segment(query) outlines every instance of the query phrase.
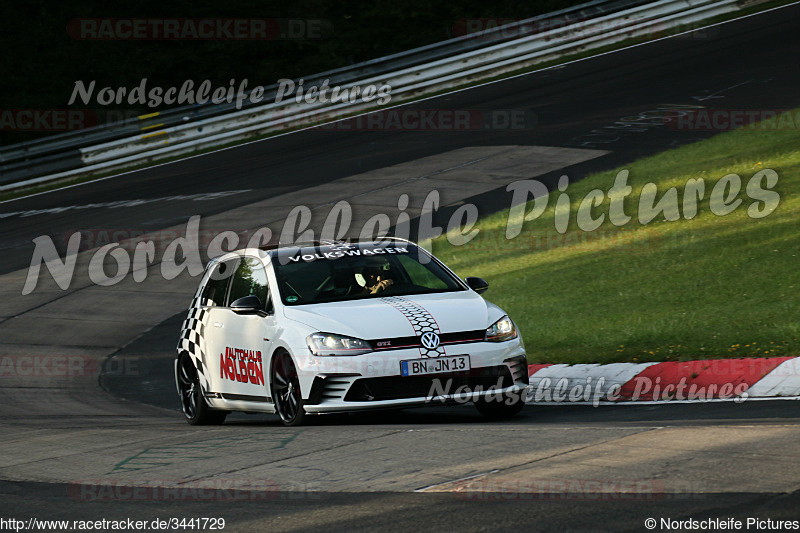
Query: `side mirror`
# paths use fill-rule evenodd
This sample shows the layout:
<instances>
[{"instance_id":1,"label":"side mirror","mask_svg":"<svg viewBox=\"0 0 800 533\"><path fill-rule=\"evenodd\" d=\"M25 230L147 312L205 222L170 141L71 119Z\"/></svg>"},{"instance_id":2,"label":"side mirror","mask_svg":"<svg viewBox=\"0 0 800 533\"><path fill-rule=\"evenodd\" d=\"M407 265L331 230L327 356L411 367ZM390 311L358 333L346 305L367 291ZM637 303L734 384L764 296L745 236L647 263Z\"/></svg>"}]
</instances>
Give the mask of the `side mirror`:
<instances>
[{"instance_id":1,"label":"side mirror","mask_svg":"<svg viewBox=\"0 0 800 533\"><path fill-rule=\"evenodd\" d=\"M242 315L263 313L262 303L258 297L254 295L249 295L236 300L230 304L230 309L234 312Z\"/></svg>"},{"instance_id":2,"label":"side mirror","mask_svg":"<svg viewBox=\"0 0 800 533\"><path fill-rule=\"evenodd\" d=\"M487 281L481 278L477 277L466 277L465 280L468 286L477 293L480 294L484 292L488 289L489 285Z\"/></svg>"}]
</instances>

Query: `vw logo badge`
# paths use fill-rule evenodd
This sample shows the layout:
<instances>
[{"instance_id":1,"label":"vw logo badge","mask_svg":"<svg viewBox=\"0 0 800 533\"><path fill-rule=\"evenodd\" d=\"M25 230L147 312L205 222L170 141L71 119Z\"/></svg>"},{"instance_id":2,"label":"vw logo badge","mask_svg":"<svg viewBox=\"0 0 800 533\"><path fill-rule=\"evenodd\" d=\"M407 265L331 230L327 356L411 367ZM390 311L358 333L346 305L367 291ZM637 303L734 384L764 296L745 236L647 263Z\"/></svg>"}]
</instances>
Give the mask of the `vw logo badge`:
<instances>
[{"instance_id":1,"label":"vw logo badge","mask_svg":"<svg viewBox=\"0 0 800 533\"><path fill-rule=\"evenodd\" d=\"M421 337L421 342L424 347L430 350L432 350L438 347L440 343L440 340L437 334L433 332L425 332Z\"/></svg>"}]
</instances>

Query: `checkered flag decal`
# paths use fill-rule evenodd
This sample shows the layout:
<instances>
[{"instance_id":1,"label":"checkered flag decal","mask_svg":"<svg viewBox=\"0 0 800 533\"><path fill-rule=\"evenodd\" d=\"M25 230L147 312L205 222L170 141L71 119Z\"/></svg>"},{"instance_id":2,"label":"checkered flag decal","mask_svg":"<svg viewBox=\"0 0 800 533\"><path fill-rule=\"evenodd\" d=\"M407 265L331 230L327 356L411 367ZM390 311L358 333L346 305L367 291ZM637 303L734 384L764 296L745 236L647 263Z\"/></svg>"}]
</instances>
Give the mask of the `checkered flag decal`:
<instances>
[{"instance_id":1,"label":"checkered flag decal","mask_svg":"<svg viewBox=\"0 0 800 533\"><path fill-rule=\"evenodd\" d=\"M197 297L193 299L186 318L182 325L179 343L177 348L178 354L185 352L190 354L197 370L200 383L204 391L209 391L209 384L206 375L205 352L206 350L204 336L205 332L205 320L208 314L208 310L203 307L208 304L208 300L201 297Z\"/></svg>"},{"instance_id":2,"label":"checkered flag decal","mask_svg":"<svg viewBox=\"0 0 800 533\"><path fill-rule=\"evenodd\" d=\"M416 335L420 337L425 333L430 332L440 335L440 331L438 325L432 315L425 309L419 305L405 298L397 296L379 298L380 300L392 306L399 311L408 319L412 326ZM439 345L434 349L428 349L423 346L419 348L422 357L437 357L446 355L443 345Z\"/></svg>"}]
</instances>

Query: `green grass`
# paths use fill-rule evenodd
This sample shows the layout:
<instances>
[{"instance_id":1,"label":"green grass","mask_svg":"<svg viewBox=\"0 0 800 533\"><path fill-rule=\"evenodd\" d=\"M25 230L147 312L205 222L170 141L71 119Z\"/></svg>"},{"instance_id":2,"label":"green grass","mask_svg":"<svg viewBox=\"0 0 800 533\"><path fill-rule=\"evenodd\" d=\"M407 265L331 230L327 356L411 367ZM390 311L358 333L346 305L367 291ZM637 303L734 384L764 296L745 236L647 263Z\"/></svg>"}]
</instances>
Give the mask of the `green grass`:
<instances>
[{"instance_id":1,"label":"green grass","mask_svg":"<svg viewBox=\"0 0 800 533\"><path fill-rule=\"evenodd\" d=\"M625 200L625 212L634 218L619 228L606 221L597 231L583 232L575 224L575 213L582 199L592 189L610 190L619 169L594 175L570 185L566 191L571 200L570 225L564 236L555 231L553 207L559 192L551 193L547 210L538 218L524 223L521 235L509 241L504 238L509 211L497 213L478 221L479 235L465 246L454 247L443 237L433 242L433 251L462 276L479 276L491 281L486 297L504 308L520 326L531 362L569 363L682 360L704 358L800 355L800 194L800 124L794 130L741 129L625 165L633 191ZM657 183L659 199L669 187L676 187L682 204L684 184L691 178L703 178L707 189L695 218L667 221L660 215L644 226L636 218L639 194L644 183ZM756 171L772 168L780 175L775 191L781 195L776 210L762 219L749 218L747 209L754 201L744 188ZM710 211L708 198L715 182L733 172L742 179L741 205L729 215L719 217ZM593 213L608 213L608 197Z\"/></svg>"}]
</instances>

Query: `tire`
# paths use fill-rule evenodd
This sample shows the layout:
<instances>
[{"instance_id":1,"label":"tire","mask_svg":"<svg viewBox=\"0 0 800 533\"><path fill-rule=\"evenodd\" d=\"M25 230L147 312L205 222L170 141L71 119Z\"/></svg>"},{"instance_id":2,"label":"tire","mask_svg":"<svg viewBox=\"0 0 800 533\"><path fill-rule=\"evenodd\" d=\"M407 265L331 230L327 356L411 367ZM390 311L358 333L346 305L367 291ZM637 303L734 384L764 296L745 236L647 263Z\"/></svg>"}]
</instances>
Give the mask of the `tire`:
<instances>
[{"instance_id":1,"label":"tire","mask_svg":"<svg viewBox=\"0 0 800 533\"><path fill-rule=\"evenodd\" d=\"M486 418L490 420L502 420L511 418L521 411L525 405L524 396L525 390L518 392L504 394L502 400L494 396L490 395L488 399L484 397L474 401L476 409Z\"/></svg>"},{"instance_id":2,"label":"tire","mask_svg":"<svg viewBox=\"0 0 800 533\"><path fill-rule=\"evenodd\" d=\"M297 426L301 425L306 414L303 405L302 393L300 389L299 378L293 361L289 353L282 351L275 354L272 361L271 379L270 384L272 396L276 411L285 426Z\"/></svg>"},{"instance_id":3,"label":"tire","mask_svg":"<svg viewBox=\"0 0 800 533\"><path fill-rule=\"evenodd\" d=\"M227 411L215 410L209 407L204 397L195 366L188 354L182 354L178 359L176 366L176 381L180 397L182 411L187 422L191 425L219 425L223 423L228 413Z\"/></svg>"}]
</instances>

